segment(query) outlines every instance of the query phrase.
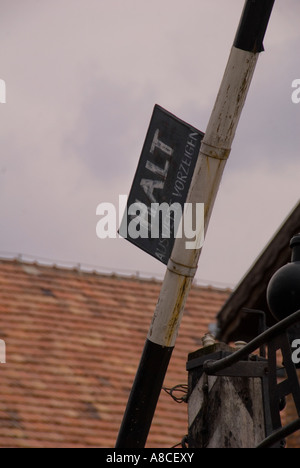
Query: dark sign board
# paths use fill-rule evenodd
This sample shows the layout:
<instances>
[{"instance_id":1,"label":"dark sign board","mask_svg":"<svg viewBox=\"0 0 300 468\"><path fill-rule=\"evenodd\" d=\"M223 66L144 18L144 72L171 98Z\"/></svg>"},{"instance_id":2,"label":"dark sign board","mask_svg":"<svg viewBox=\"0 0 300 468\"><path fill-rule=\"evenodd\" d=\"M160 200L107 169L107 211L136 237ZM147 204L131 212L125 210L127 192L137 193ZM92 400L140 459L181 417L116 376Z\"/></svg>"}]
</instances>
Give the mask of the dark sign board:
<instances>
[{"instance_id":1,"label":"dark sign board","mask_svg":"<svg viewBox=\"0 0 300 468\"><path fill-rule=\"evenodd\" d=\"M204 134L176 117L156 104L152 117L127 204L127 208L119 231L120 235L144 251L156 258L166 265L171 255L179 222L183 211Z\"/></svg>"}]
</instances>

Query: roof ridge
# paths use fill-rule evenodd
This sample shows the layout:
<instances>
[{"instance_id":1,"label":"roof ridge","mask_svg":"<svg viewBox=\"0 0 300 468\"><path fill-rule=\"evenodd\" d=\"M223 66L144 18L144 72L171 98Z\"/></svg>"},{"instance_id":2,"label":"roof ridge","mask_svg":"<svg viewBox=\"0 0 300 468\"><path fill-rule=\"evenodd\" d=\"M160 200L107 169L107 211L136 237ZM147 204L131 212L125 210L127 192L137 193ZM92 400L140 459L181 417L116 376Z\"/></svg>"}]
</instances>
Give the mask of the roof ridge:
<instances>
[{"instance_id":1,"label":"roof ridge","mask_svg":"<svg viewBox=\"0 0 300 468\"><path fill-rule=\"evenodd\" d=\"M108 267L91 265L86 263L58 260L53 260L40 257L39 259L32 255L8 253L0 252L0 262L14 263L32 267L56 269L62 271L76 272L79 274L86 274L103 277L145 282L155 283L158 284L163 282L163 275L142 271L126 270L121 268L115 271ZM221 282L195 278L193 286L198 288L219 291L233 291L233 286Z\"/></svg>"}]
</instances>

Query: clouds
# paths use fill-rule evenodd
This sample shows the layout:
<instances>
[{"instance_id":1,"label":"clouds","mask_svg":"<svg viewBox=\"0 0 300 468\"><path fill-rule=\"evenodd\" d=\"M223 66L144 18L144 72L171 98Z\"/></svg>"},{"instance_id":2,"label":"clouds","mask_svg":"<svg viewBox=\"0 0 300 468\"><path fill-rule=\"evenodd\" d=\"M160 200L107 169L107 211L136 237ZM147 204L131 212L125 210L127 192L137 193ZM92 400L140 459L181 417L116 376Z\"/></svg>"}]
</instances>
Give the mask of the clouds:
<instances>
[{"instance_id":1,"label":"clouds","mask_svg":"<svg viewBox=\"0 0 300 468\"><path fill-rule=\"evenodd\" d=\"M112 241L98 241L95 233L97 205L102 202L117 202L119 194L125 194L129 191L154 105L158 103L201 130L205 130L224 70L241 12L241 0L185 0L148 1L144 0L52 0L0 0L1 11L0 26L1 60L0 77L7 83L7 104L0 106L0 251L24 252L39 256L105 265L114 269L130 267L134 270L162 272L160 264L122 240ZM299 2L294 0L276 3L265 42L266 51L261 57L220 190L199 274L212 280L235 282L292 207L297 196L300 106L292 105L291 86L299 71ZM260 227L252 232L246 255L235 256L235 252L242 252L244 247L239 234L246 205L251 212L251 223ZM226 236L226 248L217 253L223 268L215 269L215 245L220 231ZM251 230L247 215L244 226ZM274 210L274 198L280 209Z\"/></svg>"},{"instance_id":2,"label":"clouds","mask_svg":"<svg viewBox=\"0 0 300 468\"><path fill-rule=\"evenodd\" d=\"M225 277L232 285L239 281L272 237L299 199L299 186L300 162L286 165L279 171L270 171L268 162L260 161L251 170L246 167L231 171L226 169L216 202L199 266L199 277L204 270L208 279L213 278L222 281Z\"/></svg>"},{"instance_id":3,"label":"clouds","mask_svg":"<svg viewBox=\"0 0 300 468\"><path fill-rule=\"evenodd\" d=\"M104 78L91 80L84 85L85 95L75 126L66 138L66 149L68 153L82 160L92 177L96 178L101 185L109 181L107 177L108 173L116 178L127 177L131 178L136 166L137 156L141 149L143 134L148 124L148 115L151 111L140 95L132 87L108 81Z\"/></svg>"}]
</instances>

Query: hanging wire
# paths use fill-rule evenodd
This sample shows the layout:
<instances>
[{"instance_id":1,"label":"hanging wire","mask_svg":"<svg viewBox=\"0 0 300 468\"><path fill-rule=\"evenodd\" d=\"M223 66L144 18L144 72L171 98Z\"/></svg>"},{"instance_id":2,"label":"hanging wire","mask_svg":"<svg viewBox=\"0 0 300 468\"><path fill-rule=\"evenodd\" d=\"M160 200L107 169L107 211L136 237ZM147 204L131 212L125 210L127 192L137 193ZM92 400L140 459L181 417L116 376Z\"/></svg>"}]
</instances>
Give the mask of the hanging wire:
<instances>
[{"instance_id":1,"label":"hanging wire","mask_svg":"<svg viewBox=\"0 0 300 468\"><path fill-rule=\"evenodd\" d=\"M180 403L187 402L188 392L188 385L181 384L171 388L169 388L163 387L163 390L169 395L170 395L175 402Z\"/></svg>"}]
</instances>

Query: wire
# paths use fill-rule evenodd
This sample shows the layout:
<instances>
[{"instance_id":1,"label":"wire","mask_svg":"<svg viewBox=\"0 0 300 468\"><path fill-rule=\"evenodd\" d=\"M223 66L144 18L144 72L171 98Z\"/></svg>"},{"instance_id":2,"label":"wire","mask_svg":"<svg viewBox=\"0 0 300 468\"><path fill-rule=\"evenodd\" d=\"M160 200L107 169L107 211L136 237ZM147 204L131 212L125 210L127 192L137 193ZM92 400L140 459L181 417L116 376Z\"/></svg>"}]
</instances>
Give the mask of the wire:
<instances>
[{"instance_id":1,"label":"wire","mask_svg":"<svg viewBox=\"0 0 300 468\"><path fill-rule=\"evenodd\" d=\"M171 447L172 449L180 447L184 449L188 449L189 448L188 445L188 435L185 435L182 440L182 441L175 445Z\"/></svg>"},{"instance_id":2,"label":"wire","mask_svg":"<svg viewBox=\"0 0 300 468\"><path fill-rule=\"evenodd\" d=\"M180 384L172 388L169 388L163 387L163 390L169 395L170 395L175 402L180 403L187 402L188 390L188 385ZM184 395L182 396L176 396L175 393L182 394Z\"/></svg>"}]
</instances>

